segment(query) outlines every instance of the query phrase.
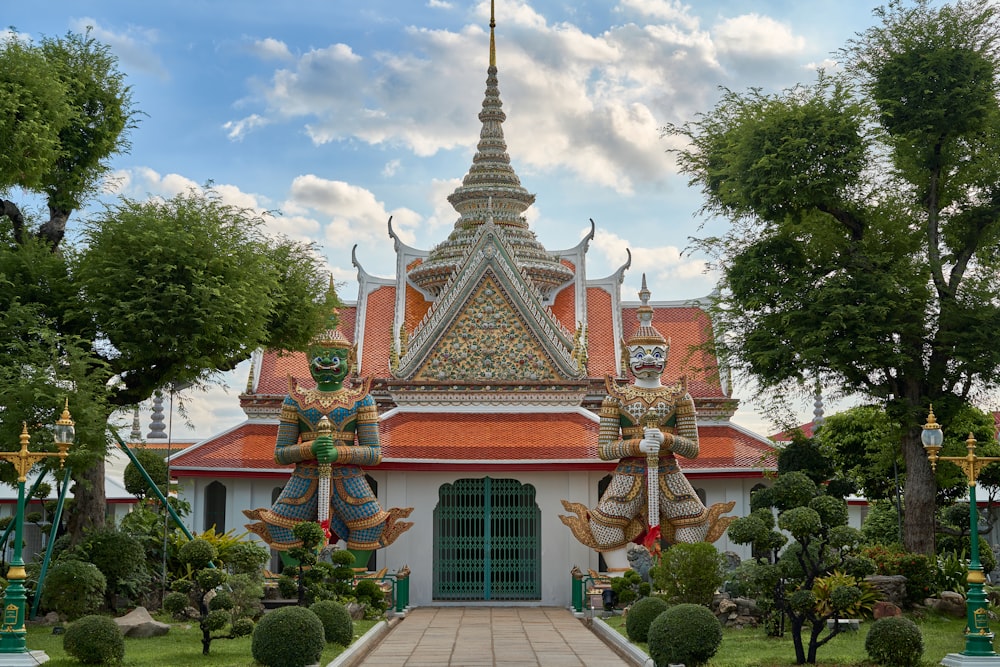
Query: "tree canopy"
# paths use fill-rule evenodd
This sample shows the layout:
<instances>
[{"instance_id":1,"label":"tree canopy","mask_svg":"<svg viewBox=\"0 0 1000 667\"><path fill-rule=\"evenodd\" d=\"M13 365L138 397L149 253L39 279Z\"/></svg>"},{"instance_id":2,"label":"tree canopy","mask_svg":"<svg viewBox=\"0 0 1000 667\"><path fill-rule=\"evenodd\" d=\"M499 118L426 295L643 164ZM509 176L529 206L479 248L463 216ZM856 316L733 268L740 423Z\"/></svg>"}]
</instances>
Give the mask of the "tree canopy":
<instances>
[{"instance_id":1,"label":"tree canopy","mask_svg":"<svg viewBox=\"0 0 1000 667\"><path fill-rule=\"evenodd\" d=\"M815 81L772 95L756 88L742 93L726 91L716 106L689 123L664 129L689 141L678 153L680 167L704 195L703 213L728 219L733 225L726 234L697 241L715 258L723 279L714 311L723 334L718 351L737 371L753 378L772 396L819 381L843 394L886 405L891 419L901 425L899 439L906 466L906 547L925 554L933 551L934 480L919 439L930 403L945 427L964 405L999 386L1000 349L992 338L1000 327L1000 107L997 94L999 10L986 0L968 0L934 8L928 0L893 2L875 12L880 23L851 39L840 53L843 68L834 74L820 73Z\"/></svg>"},{"instance_id":2,"label":"tree canopy","mask_svg":"<svg viewBox=\"0 0 1000 667\"><path fill-rule=\"evenodd\" d=\"M324 326L338 300L323 274L323 261L312 245L268 234L262 213L226 204L211 187L161 199L135 200L122 197L80 221L74 235L65 236L67 219L98 190L112 157L128 148L127 133L136 117L124 76L110 50L87 35L71 35L34 44L10 40L0 46L0 130L14 148L0 155L0 394L0 443L13 448L23 421L36 436L31 449L51 448L51 438L41 439L42 426L54 423L68 395L78 435L71 457L76 480L71 527L77 537L86 526L104 524L103 462L108 418L116 409L135 405L160 388L210 380L215 373L233 368L256 348L304 349L312 335ZM50 216L37 220L29 208L9 199L14 193L44 196ZM12 480L12 469L0 466L0 478Z\"/></svg>"}]
</instances>

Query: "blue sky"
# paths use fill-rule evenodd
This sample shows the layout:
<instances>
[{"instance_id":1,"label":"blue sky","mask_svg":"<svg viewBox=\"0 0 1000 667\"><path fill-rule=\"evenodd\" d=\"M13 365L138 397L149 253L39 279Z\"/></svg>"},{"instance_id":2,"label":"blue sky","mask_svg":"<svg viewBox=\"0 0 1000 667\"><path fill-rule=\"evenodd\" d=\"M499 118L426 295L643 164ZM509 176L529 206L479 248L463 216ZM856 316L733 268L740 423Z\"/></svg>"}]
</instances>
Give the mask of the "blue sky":
<instances>
[{"instance_id":1,"label":"blue sky","mask_svg":"<svg viewBox=\"0 0 1000 667\"><path fill-rule=\"evenodd\" d=\"M445 199L467 172L477 139L488 57L489 1L401 0L271 2L182 0L155 2L57 0L8 4L3 20L24 40L90 29L116 53L143 117L131 136L132 152L114 159L114 190L135 197L172 194L211 181L232 203L281 212L270 222L273 231L318 243L346 300L355 295L351 249L356 243L358 260L368 273L391 276L394 270L387 218L405 243L427 249L446 238L457 216ZM872 24L876 1L715 0L686 4L665 0L496 0L497 63L509 153L524 186L538 197L527 216L540 241L552 251L574 246L595 220L598 231L588 256L588 278L605 277L633 255L622 296L632 300L645 271L654 300L688 299L708 295L715 282L700 256L684 252L690 236L725 232L725 223L697 218L700 197L679 174L659 127L692 119L716 101L720 87L778 89L814 78L816 67L835 67L834 52L856 33ZM243 371L227 396L216 389L187 396L191 428L175 418L175 437L207 436L242 420L235 396L246 379ZM762 433L771 432L747 404L737 420ZM802 403L802 414L808 418L813 406Z\"/></svg>"}]
</instances>

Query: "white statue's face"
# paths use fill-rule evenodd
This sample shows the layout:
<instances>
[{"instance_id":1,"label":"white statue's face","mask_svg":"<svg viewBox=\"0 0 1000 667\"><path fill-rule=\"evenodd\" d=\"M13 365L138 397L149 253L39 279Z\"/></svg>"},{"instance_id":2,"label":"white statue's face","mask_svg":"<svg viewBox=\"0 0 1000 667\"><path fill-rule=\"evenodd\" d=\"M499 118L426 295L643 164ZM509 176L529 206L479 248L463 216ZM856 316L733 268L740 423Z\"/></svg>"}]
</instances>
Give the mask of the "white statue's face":
<instances>
[{"instance_id":1,"label":"white statue's face","mask_svg":"<svg viewBox=\"0 0 1000 667\"><path fill-rule=\"evenodd\" d=\"M661 345L646 346L642 345L634 345L629 347L629 366L632 373L636 378L649 380L659 378L663 374L667 357L667 349Z\"/></svg>"}]
</instances>

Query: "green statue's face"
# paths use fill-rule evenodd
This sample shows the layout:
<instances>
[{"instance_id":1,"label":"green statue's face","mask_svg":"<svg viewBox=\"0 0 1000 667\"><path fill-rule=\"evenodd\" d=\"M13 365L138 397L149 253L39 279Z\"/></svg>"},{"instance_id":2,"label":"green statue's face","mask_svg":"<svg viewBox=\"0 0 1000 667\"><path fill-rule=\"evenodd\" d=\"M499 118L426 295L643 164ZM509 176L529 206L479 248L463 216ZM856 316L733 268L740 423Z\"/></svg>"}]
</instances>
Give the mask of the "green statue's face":
<instances>
[{"instance_id":1,"label":"green statue's face","mask_svg":"<svg viewBox=\"0 0 1000 667\"><path fill-rule=\"evenodd\" d=\"M335 347L324 347L316 346L309 349L310 367L311 375L320 387L341 386L350 371L348 360L349 350Z\"/></svg>"}]
</instances>

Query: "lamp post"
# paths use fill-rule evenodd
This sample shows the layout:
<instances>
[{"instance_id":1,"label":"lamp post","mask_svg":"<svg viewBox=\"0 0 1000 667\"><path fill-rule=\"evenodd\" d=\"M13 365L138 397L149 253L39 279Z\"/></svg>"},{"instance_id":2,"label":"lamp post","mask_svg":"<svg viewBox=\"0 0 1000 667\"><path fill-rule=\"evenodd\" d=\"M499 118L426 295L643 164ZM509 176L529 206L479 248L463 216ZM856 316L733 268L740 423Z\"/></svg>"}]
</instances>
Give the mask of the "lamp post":
<instances>
[{"instance_id":1,"label":"lamp post","mask_svg":"<svg viewBox=\"0 0 1000 667\"><path fill-rule=\"evenodd\" d=\"M978 522L976 494L976 482L981 469L991 463L1000 461L1000 457L976 456L976 440L971 432L967 441L967 454L963 456L938 456L943 440L943 434L931 407L926 424L922 427L921 440L933 471L938 461L949 461L958 465L964 472L969 485L970 537L971 555L967 578L967 625L965 631L965 650L959 654L948 654L942 661L942 665L1000 665L1000 656L992 650L994 634L989 627L989 607L984 590L985 578L979 556Z\"/></svg>"},{"instance_id":2,"label":"lamp post","mask_svg":"<svg viewBox=\"0 0 1000 667\"><path fill-rule=\"evenodd\" d=\"M25 498L25 485L27 474L36 462L51 456L59 456L61 468L67 456L67 451L75 436L75 426L68 409L68 398L62 413L54 427L54 437L58 452L29 452L30 435L24 422L20 437L20 450L15 452L0 452L0 458L13 464L18 474L18 500L15 518L14 551L7 575L8 583L4 596L2 615L0 622L0 665L34 665L39 663L39 658L48 659L42 651L31 652L26 648L25 611L25 597L24 581L26 576L22 554L22 533Z\"/></svg>"}]
</instances>

